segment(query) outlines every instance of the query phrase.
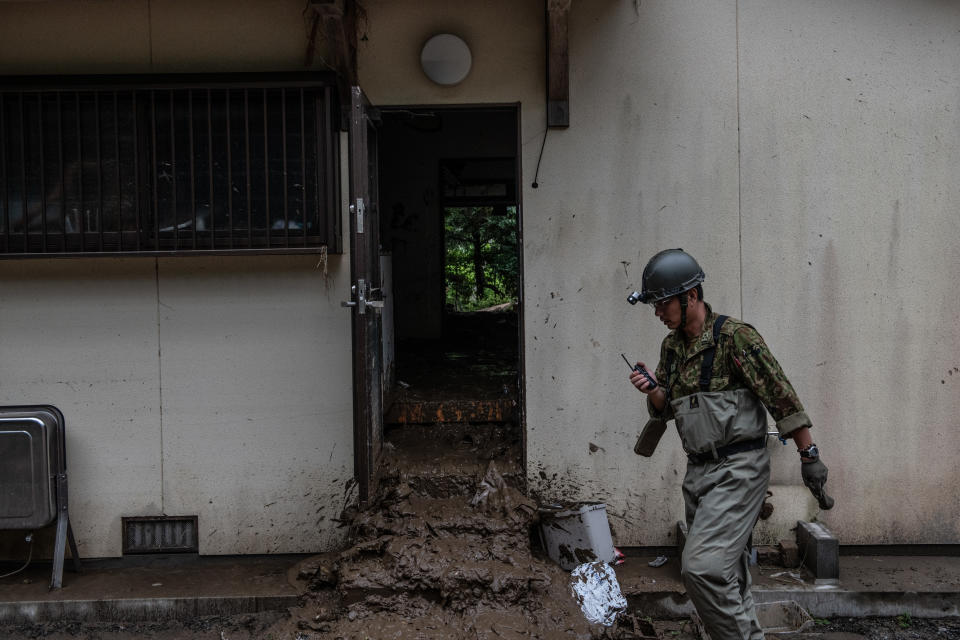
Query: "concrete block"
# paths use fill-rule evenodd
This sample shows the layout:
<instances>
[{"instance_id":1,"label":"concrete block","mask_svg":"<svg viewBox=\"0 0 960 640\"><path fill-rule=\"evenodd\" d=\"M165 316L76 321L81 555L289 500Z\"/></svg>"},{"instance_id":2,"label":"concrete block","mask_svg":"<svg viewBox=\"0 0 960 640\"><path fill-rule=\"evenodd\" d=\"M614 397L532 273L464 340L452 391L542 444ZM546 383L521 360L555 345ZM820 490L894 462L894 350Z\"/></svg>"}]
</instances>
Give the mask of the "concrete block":
<instances>
[{"instance_id":1,"label":"concrete block","mask_svg":"<svg viewBox=\"0 0 960 640\"><path fill-rule=\"evenodd\" d=\"M765 565L782 565L782 554L779 547L776 547L768 545L757 545L753 548L756 552L758 564Z\"/></svg>"},{"instance_id":2,"label":"concrete block","mask_svg":"<svg viewBox=\"0 0 960 640\"><path fill-rule=\"evenodd\" d=\"M839 579L839 545L838 540L823 524L798 521L797 532L797 542L803 562L812 572L818 583L836 583Z\"/></svg>"},{"instance_id":3,"label":"concrete block","mask_svg":"<svg viewBox=\"0 0 960 640\"><path fill-rule=\"evenodd\" d=\"M779 560L781 565L787 568L797 568L800 564L800 556L798 544L793 540L781 540L778 544L778 549L780 556Z\"/></svg>"}]
</instances>

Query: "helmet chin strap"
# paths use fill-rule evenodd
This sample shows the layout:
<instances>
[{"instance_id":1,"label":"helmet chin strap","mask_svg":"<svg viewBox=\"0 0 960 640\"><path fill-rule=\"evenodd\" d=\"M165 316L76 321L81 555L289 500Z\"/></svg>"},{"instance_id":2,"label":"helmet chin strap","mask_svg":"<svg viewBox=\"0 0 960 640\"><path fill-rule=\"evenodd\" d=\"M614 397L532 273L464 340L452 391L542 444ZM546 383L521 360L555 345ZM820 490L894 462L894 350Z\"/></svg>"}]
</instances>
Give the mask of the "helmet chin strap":
<instances>
[{"instance_id":1,"label":"helmet chin strap","mask_svg":"<svg viewBox=\"0 0 960 640\"><path fill-rule=\"evenodd\" d=\"M680 294L679 298L681 309L681 315L680 324L678 330L682 331L685 327L687 318L688 294L686 291Z\"/></svg>"}]
</instances>

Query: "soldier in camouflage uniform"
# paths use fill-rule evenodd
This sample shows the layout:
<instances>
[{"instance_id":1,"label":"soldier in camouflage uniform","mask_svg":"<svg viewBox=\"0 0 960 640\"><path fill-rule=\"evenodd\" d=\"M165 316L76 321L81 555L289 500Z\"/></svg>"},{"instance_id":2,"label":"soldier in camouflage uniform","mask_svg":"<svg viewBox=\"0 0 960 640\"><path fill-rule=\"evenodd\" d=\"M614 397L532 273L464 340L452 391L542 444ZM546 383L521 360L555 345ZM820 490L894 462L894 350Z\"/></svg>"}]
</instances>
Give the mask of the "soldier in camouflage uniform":
<instances>
[{"instance_id":1,"label":"soldier in camouflage uniform","mask_svg":"<svg viewBox=\"0 0 960 640\"><path fill-rule=\"evenodd\" d=\"M750 591L748 542L762 505L770 477L770 455L766 448L767 410L774 418L781 437L794 439L800 454L803 481L827 509L833 502L822 492L828 474L809 433L811 423L792 386L757 330L744 322L716 314L703 299L703 272L693 258L677 248L657 253L643 271L643 292L630 298L654 305L656 315L671 331L662 343L659 363L653 375L633 370L630 383L647 395L648 410L655 424L674 418L688 461L683 488L688 535L682 558L682 574L690 596L712 640L763 640Z\"/></svg>"}]
</instances>

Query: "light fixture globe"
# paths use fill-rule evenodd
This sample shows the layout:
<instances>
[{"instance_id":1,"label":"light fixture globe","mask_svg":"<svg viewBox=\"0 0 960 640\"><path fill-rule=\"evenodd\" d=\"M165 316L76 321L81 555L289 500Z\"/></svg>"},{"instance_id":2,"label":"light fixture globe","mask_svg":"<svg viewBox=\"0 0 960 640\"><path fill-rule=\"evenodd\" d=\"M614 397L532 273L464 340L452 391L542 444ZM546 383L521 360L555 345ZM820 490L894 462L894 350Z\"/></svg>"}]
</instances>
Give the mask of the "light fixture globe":
<instances>
[{"instance_id":1,"label":"light fixture globe","mask_svg":"<svg viewBox=\"0 0 960 640\"><path fill-rule=\"evenodd\" d=\"M450 86L460 83L469 73L472 63L472 56L469 48L464 40L454 34L439 34L432 37L426 42L421 51L421 66L426 76L439 85Z\"/></svg>"}]
</instances>

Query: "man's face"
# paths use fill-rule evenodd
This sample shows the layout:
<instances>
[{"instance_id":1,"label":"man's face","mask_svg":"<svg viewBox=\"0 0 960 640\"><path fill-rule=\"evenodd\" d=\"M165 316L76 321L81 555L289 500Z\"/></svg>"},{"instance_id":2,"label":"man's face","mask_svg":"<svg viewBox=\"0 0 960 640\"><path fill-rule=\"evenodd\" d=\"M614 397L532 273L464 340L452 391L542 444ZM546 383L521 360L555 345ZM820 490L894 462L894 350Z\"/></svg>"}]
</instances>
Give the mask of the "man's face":
<instances>
[{"instance_id":1,"label":"man's face","mask_svg":"<svg viewBox=\"0 0 960 640\"><path fill-rule=\"evenodd\" d=\"M675 330L680 326L681 316L681 306L677 295L660 301L653 304L656 316L671 330Z\"/></svg>"}]
</instances>

